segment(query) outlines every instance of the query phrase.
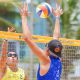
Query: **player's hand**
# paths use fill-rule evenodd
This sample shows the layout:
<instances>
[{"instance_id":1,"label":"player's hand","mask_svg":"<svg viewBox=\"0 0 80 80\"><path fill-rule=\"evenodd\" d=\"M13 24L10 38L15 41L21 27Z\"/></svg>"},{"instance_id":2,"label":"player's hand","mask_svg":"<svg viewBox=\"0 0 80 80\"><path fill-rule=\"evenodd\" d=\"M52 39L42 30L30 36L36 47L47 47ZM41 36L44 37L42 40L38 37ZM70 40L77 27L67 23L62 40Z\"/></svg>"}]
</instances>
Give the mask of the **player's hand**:
<instances>
[{"instance_id":1,"label":"player's hand","mask_svg":"<svg viewBox=\"0 0 80 80\"><path fill-rule=\"evenodd\" d=\"M59 18L63 13L63 11L59 5L57 3L56 5L56 9L52 8L52 12L54 15L54 16Z\"/></svg>"},{"instance_id":2,"label":"player's hand","mask_svg":"<svg viewBox=\"0 0 80 80\"><path fill-rule=\"evenodd\" d=\"M8 27L8 32L16 32L14 27Z\"/></svg>"},{"instance_id":3,"label":"player's hand","mask_svg":"<svg viewBox=\"0 0 80 80\"><path fill-rule=\"evenodd\" d=\"M18 8L20 12L20 15L23 16L28 16L29 12L28 14L28 6L25 2L24 4L21 8L21 6Z\"/></svg>"}]
</instances>

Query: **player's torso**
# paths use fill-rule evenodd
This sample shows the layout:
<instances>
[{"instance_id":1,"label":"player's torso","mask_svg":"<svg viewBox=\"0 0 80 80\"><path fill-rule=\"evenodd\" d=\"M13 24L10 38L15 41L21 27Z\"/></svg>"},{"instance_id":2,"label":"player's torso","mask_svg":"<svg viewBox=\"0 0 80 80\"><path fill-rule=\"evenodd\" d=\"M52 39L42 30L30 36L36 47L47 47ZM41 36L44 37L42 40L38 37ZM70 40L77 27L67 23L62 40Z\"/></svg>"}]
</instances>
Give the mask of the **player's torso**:
<instances>
[{"instance_id":1,"label":"player's torso","mask_svg":"<svg viewBox=\"0 0 80 80\"><path fill-rule=\"evenodd\" d=\"M51 59L51 61L50 66L47 72L43 75L40 74L40 69L41 71L40 67L41 68L40 66L39 68L37 76L37 80L60 80L60 77L62 69L61 70L62 66L62 65L59 59ZM45 67L46 69L46 66Z\"/></svg>"},{"instance_id":2,"label":"player's torso","mask_svg":"<svg viewBox=\"0 0 80 80\"><path fill-rule=\"evenodd\" d=\"M4 75L2 80L24 80L25 76L24 71L20 68L19 67L17 72L12 72L8 67L7 70L5 74L6 75Z\"/></svg>"}]
</instances>

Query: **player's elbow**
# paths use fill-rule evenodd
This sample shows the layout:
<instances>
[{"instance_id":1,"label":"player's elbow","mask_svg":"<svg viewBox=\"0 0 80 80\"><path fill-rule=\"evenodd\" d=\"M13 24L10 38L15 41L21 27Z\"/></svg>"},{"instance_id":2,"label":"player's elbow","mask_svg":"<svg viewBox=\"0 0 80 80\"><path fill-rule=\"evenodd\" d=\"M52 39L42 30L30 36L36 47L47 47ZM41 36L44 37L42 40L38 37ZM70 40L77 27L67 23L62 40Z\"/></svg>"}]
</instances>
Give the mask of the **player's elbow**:
<instances>
[{"instance_id":1,"label":"player's elbow","mask_svg":"<svg viewBox=\"0 0 80 80\"><path fill-rule=\"evenodd\" d=\"M26 42L33 39L32 38L31 36L30 36L23 36L23 38Z\"/></svg>"},{"instance_id":2,"label":"player's elbow","mask_svg":"<svg viewBox=\"0 0 80 80\"><path fill-rule=\"evenodd\" d=\"M23 38L26 39L32 39L32 35L28 33L26 34L27 33L23 33Z\"/></svg>"}]
</instances>

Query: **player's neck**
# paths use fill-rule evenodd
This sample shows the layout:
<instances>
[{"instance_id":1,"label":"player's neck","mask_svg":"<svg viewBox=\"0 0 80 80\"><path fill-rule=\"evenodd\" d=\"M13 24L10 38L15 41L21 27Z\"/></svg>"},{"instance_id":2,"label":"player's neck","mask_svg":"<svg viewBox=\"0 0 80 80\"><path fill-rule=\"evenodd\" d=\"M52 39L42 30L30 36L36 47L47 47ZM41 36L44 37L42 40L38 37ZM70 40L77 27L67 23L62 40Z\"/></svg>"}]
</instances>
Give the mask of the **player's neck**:
<instances>
[{"instance_id":1,"label":"player's neck","mask_svg":"<svg viewBox=\"0 0 80 80\"><path fill-rule=\"evenodd\" d=\"M10 69L14 72L18 71L18 67L16 66L9 66Z\"/></svg>"}]
</instances>

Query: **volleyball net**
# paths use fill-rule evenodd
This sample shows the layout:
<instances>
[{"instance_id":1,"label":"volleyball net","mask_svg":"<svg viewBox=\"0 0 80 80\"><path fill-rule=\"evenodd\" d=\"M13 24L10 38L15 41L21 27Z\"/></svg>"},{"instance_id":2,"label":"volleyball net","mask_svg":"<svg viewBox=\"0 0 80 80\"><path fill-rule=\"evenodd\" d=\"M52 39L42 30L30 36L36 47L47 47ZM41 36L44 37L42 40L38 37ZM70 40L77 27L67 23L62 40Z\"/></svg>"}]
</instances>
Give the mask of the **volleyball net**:
<instances>
[{"instance_id":1,"label":"volleyball net","mask_svg":"<svg viewBox=\"0 0 80 80\"><path fill-rule=\"evenodd\" d=\"M1 55L1 51L2 47L1 47L3 39L8 39L8 51L9 51L13 50L17 52L19 56L19 66L23 68L24 70L25 68L25 72L27 72L30 78L30 80L36 80L37 69L38 65L38 60L36 56L32 54L31 50L30 49L26 44L23 39L23 35L20 33L6 32L0 31L0 53ZM62 55L63 61L62 59L63 66L63 70L61 78L61 80L80 80L80 40L76 40L63 38L58 39L61 41L63 45ZM37 45L43 49L45 49L45 44L51 40L52 40L52 37L44 36L37 35L33 35L32 37L34 42L36 42Z\"/></svg>"}]
</instances>

